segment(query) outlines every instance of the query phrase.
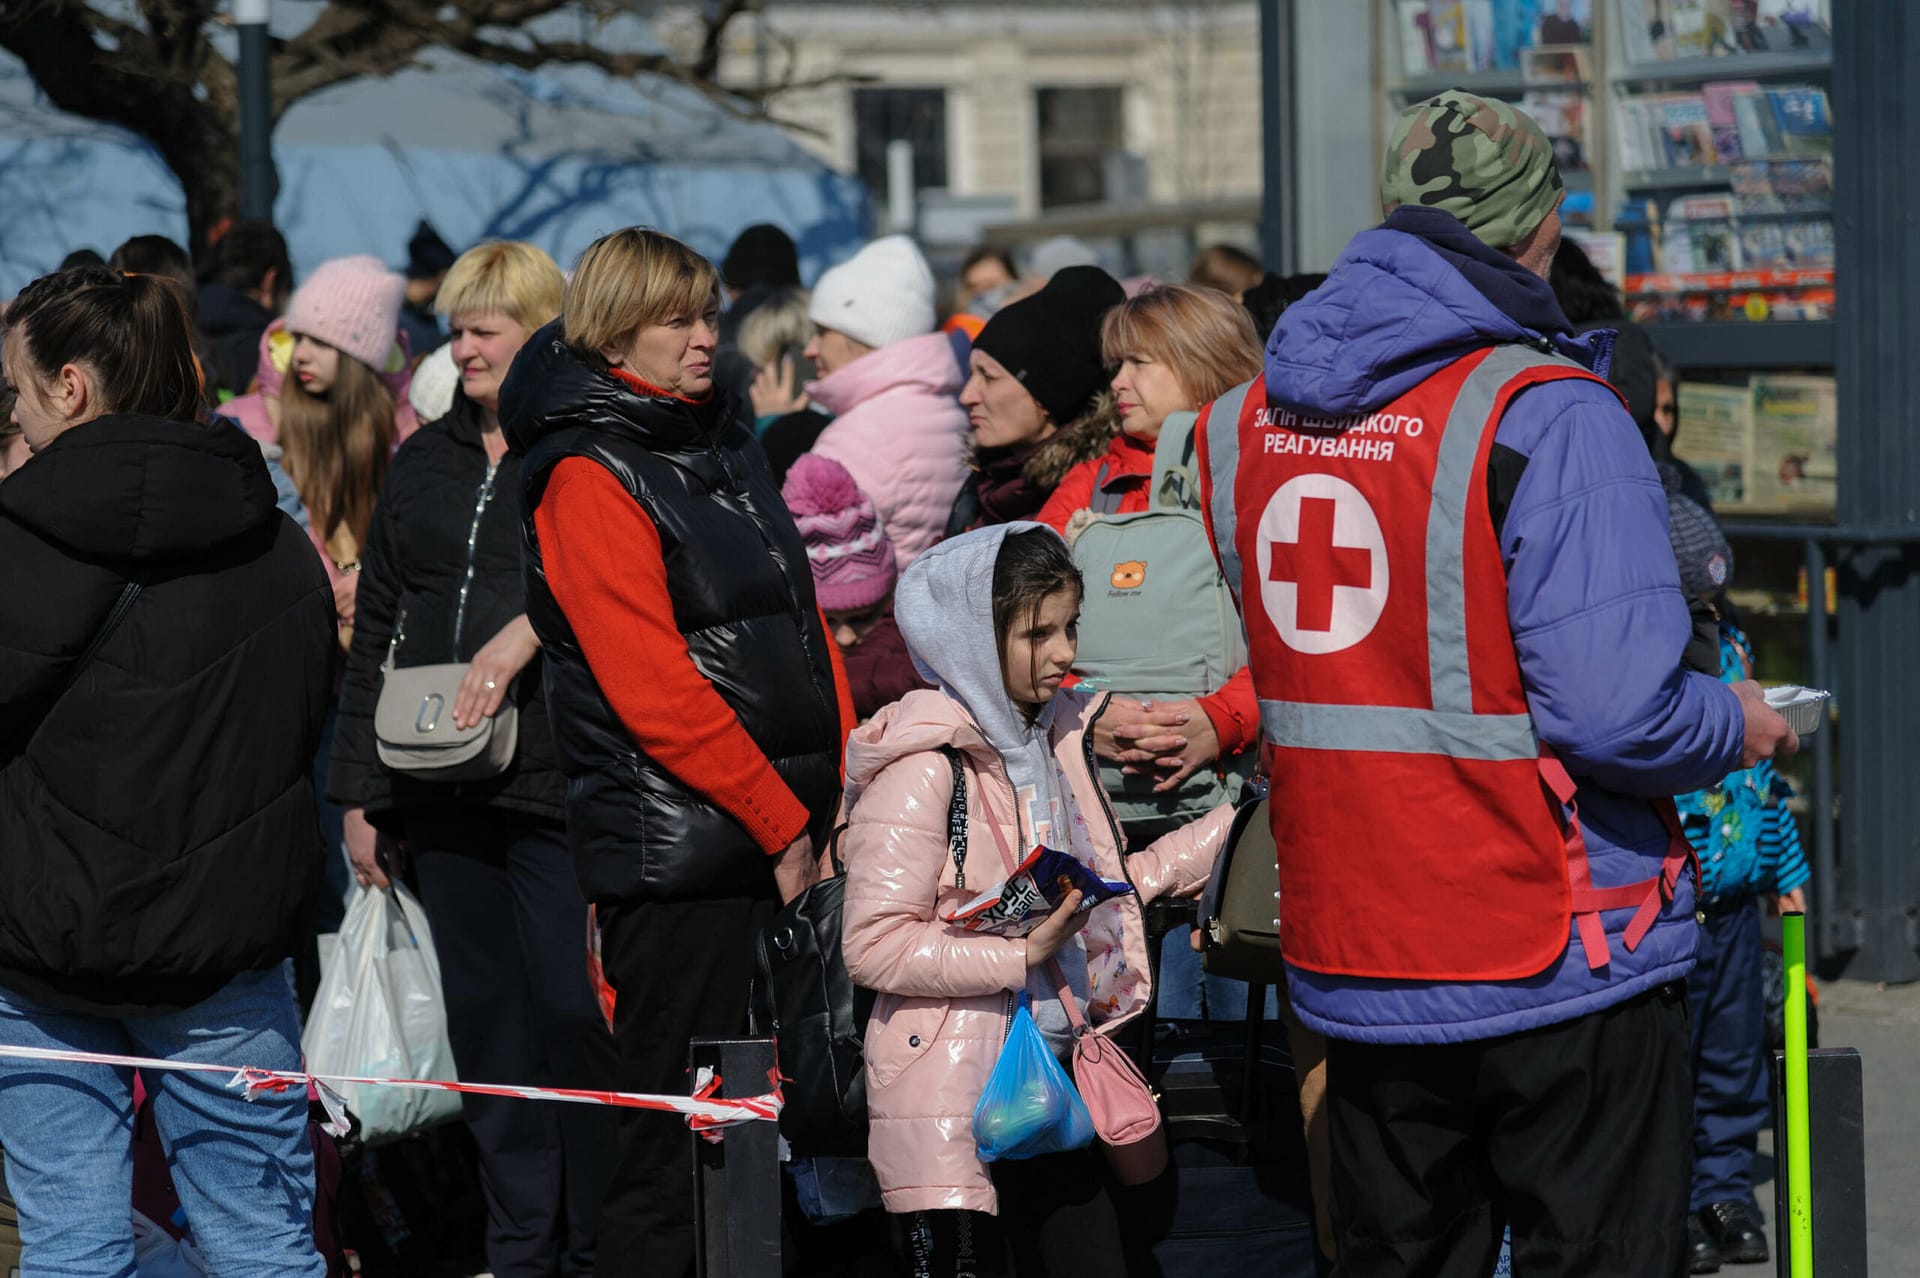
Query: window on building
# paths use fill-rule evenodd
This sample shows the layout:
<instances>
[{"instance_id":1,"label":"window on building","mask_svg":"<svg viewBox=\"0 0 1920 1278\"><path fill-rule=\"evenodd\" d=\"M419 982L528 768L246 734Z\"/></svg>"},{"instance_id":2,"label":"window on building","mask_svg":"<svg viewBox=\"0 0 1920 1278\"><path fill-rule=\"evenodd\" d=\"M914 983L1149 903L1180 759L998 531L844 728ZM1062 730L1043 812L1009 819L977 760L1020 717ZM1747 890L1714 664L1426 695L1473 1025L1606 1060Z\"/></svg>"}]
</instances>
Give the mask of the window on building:
<instances>
[{"instance_id":1,"label":"window on building","mask_svg":"<svg viewBox=\"0 0 1920 1278\"><path fill-rule=\"evenodd\" d=\"M890 142L905 141L913 145L915 189L947 188L946 95L944 89L887 88L855 88L853 95L857 172L877 202L884 202L887 192L887 149Z\"/></svg>"},{"instance_id":2,"label":"window on building","mask_svg":"<svg viewBox=\"0 0 1920 1278\"><path fill-rule=\"evenodd\" d=\"M1124 147L1122 92L1118 87L1075 87L1037 89L1037 103L1041 207L1098 203L1107 199L1107 158Z\"/></svg>"}]
</instances>

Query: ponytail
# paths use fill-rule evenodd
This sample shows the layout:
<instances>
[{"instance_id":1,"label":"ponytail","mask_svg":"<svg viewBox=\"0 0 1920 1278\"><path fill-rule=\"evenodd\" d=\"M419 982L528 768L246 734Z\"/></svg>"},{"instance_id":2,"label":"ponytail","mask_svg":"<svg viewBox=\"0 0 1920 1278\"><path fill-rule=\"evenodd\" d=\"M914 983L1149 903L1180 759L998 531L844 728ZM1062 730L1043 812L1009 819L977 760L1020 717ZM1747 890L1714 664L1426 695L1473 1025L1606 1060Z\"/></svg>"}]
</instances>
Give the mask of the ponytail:
<instances>
[{"instance_id":1,"label":"ponytail","mask_svg":"<svg viewBox=\"0 0 1920 1278\"><path fill-rule=\"evenodd\" d=\"M100 267L84 267L42 277L30 283L6 309L5 328L22 334L27 362L39 378L50 381L66 364L82 366L89 371L105 412L162 417L193 422L202 416L203 389L181 285L161 276L124 274Z\"/></svg>"}]
</instances>

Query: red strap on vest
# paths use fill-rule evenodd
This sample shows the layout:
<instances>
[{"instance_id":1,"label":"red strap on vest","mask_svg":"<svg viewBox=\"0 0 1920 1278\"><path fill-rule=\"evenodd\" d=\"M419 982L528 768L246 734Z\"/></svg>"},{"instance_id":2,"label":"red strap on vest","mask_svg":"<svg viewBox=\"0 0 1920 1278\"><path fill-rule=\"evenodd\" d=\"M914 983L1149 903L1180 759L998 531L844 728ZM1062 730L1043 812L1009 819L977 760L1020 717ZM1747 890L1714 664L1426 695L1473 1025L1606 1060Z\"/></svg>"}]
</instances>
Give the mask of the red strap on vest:
<instances>
[{"instance_id":1,"label":"red strap on vest","mask_svg":"<svg viewBox=\"0 0 1920 1278\"><path fill-rule=\"evenodd\" d=\"M1659 877L1618 887L1599 888L1593 885L1585 840L1578 818L1575 784L1561 762L1543 744L1538 765L1544 784L1567 810L1566 843L1571 909L1591 971L1597 971L1609 965L1610 957L1600 911L1636 907L1636 912L1622 936L1627 950L1633 952L1657 919L1661 908L1673 899L1681 870L1692 860L1692 850L1681 829L1676 808L1670 799L1658 801L1655 808L1669 833L1669 846Z\"/></svg>"}]
</instances>

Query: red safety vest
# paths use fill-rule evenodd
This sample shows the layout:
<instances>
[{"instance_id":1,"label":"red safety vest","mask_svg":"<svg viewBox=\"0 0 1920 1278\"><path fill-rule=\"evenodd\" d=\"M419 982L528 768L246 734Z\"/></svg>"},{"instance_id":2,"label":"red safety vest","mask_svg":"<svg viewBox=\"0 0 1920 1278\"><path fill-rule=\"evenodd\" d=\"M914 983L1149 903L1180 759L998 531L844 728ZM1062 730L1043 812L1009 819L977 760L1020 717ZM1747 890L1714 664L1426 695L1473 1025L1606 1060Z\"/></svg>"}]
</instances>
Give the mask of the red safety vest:
<instances>
[{"instance_id":1,"label":"red safety vest","mask_svg":"<svg viewBox=\"0 0 1920 1278\"><path fill-rule=\"evenodd\" d=\"M1574 782L1534 733L1508 619L1504 565L1489 510L1485 475L1498 421L1514 393L1547 380L1599 378L1568 360L1516 344L1467 355L1376 413L1322 420L1268 406L1260 379L1222 395L1200 418L1203 496L1222 567L1240 602L1260 706L1282 901L1281 946L1290 964L1334 975L1427 981L1508 980L1538 975L1563 955L1574 917L1590 967L1609 962L1599 910L1635 907L1624 941L1631 951L1650 928L1688 859L1669 803L1665 814L1675 841L1661 877L1617 888L1594 888L1573 800Z\"/></svg>"}]
</instances>

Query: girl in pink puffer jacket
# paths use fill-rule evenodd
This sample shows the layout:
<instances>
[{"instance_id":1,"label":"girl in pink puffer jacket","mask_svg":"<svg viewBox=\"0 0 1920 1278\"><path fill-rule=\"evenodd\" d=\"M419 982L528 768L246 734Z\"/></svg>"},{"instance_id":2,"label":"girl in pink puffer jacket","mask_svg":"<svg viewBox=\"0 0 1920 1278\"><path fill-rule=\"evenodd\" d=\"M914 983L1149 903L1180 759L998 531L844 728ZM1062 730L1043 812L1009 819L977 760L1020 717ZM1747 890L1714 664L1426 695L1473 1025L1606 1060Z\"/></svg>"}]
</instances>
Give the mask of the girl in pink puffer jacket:
<instances>
[{"instance_id":1,"label":"girl in pink puffer jacket","mask_svg":"<svg viewBox=\"0 0 1920 1278\"><path fill-rule=\"evenodd\" d=\"M1049 957L1096 1032L1111 1034L1146 1008L1150 986L1143 905L1163 894L1191 895L1202 888L1232 815L1225 807L1129 857L1091 762L1091 729L1106 699L1061 686L1074 658L1082 582L1062 539L1041 524L1015 523L969 533L928 550L897 587L896 617L922 675L938 689L909 693L856 732L848 744L844 955L855 982L879 993L865 1041L870 1155L888 1212L907 1215L907 1258L916 1275L1002 1272L1112 1275L1126 1270L1103 1162L1091 1149L984 1165L976 1152L971 1115L1005 1038L1018 992L1029 991L1036 1023L1063 1059L1072 1044ZM1005 875L1003 851L1038 845L1069 851L1106 878L1129 878L1138 891L1077 915L1075 897L1024 939L968 932L940 919ZM944 747L963 756L968 818L966 888L959 887L947 826L954 779Z\"/></svg>"}]
</instances>

